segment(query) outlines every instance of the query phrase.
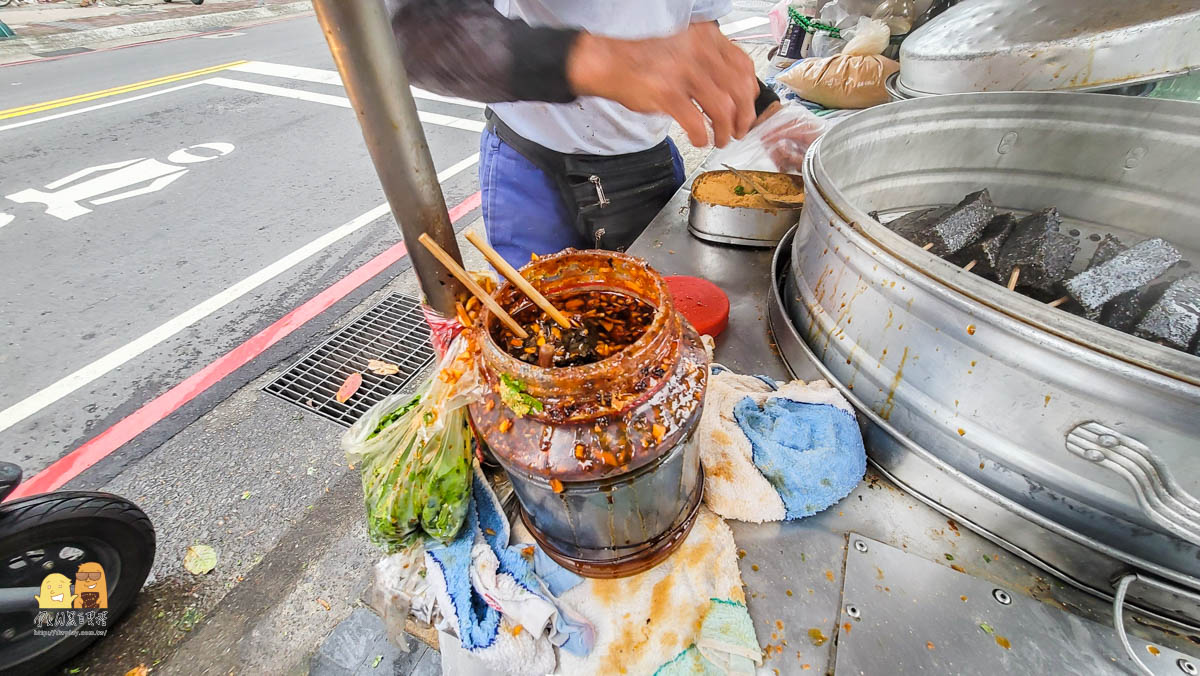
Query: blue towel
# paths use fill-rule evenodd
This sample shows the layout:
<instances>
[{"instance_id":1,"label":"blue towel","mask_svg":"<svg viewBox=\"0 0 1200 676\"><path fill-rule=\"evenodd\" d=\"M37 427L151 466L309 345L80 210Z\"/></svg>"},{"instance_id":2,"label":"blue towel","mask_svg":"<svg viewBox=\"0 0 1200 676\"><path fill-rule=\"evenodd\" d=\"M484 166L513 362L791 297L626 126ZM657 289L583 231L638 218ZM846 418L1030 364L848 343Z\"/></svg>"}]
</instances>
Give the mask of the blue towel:
<instances>
[{"instance_id":1,"label":"blue towel","mask_svg":"<svg viewBox=\"0 0 1200 676\"><path fill-rule=\"evenodd\" d=\"M544 599L558 608L555 627L564 640L560 647L574 654L587 656L594 642L594 629L585 622L568 617L561 605L555 603L555 597L581 583L583 579L561 567L534 545L510 545L510 526L498 500L477 467L474 473L471 502L466 522L457 537L450 544L430 543L425 550L442 570L458 622L460 644L468 651L482 650L492 645L499 630L500 613L489 605L473 586L470 579L471 551L477 536L482 536L496 556L500 573L509 575L525 590ZM525 553L531 546L534 550L531 559L527 559Z\"/></svg>"},{"instance_id":2,"label":"blue towel","mask_svg":"<svg viewBox=\"0 0 1200 676\"><path fill-rule=\"evenodd\" d=\"M848 495L860 481L866 470L866 458L860 429L853 415L833 405L797 402L779 397L769 398L761 408L748 396L734 406L734 417L752 445L752 462L779 494L785 506L787 520L794 520L820 512Z\"/></svg>"}]
</instances>

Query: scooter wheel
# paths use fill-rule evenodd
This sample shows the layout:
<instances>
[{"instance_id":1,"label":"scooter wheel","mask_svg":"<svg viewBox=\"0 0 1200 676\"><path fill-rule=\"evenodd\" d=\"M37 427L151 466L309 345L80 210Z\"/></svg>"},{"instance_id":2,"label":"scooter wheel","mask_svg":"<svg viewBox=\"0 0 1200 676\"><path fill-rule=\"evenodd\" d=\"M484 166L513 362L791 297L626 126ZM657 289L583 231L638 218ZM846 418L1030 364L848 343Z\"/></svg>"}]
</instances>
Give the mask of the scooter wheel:
<instances>
[{"instance_id":1,"label":"scooter wheel","mask_svg":"<svg viewBox=\"0 0 1200 676\"><path fill-rule=\"evenodd\" d=\"M0 505L0 589L38 587L49 573L59 573L74 581L79 563L96 562L103 567L107 589L108 610L106 626L110 631L116 621L132 604L151 570L156 544L154 530L146 514L130 501L107 493L63 491L24 498ZM95 635L38 636L34 633L37 602L32 600L29 608L0 613L0 673L42 673L70 658L99 637Z\"/></svg>"}]
</instances>

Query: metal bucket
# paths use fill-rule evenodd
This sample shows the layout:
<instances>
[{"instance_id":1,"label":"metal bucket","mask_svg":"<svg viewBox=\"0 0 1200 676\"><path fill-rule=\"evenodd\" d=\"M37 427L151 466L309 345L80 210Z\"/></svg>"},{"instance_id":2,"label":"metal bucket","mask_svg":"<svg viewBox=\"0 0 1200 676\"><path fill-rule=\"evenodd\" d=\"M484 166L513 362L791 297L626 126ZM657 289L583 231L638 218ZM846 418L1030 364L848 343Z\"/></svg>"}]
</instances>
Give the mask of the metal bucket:
<instances>
[{"instance_id":1,"label":"metal bucket","mask_svg":"<svg viewBox=\"0 0 1200 676\"><path fill-rule=\"evenodd\" d=\"M775 334L787 359L812 358L865 416L872 461L904 486L1013 551L1098 594L1112 594L1112 576L1131 568L1197 591L1200 583L1200 359L1092 323L1012 292L921 250L866 214L956 202L967 193L987 186L998 208L1028 212L1054 204L1064 216L1063 230L1077 230L1083 244L1075 269L1088 260L1095 245L1089 235L1113 232L1131 241L1158 235L1175 243L1189 260L1200 262L1200 109L1195 104L1090 94L980 93L911 99L864 111L838 124L812 147L803 167L808 201L779 273L777 297L794 326L777 317ZM1165 619L1200 626L1200 607L1190 600L1144 591L1137 601Z\"/></svg>"},{"instance_id":2,"label":"metal bucket","mask_svg":"<svg viewBox=\"0 0 1200 676\"><path fill-rule=\"evenodd\" d=\"M694 194L689 194L688 230L692 235L702 240L718 243L761 248L774 248L780 240L798 221L802 207L788 208L770 208L736 207L712 203L697 199ZM706 172L697 176L696 181L709 174L728 172ZM792 175L797 186L803 178Z\"/></svg>"}]
</instances>

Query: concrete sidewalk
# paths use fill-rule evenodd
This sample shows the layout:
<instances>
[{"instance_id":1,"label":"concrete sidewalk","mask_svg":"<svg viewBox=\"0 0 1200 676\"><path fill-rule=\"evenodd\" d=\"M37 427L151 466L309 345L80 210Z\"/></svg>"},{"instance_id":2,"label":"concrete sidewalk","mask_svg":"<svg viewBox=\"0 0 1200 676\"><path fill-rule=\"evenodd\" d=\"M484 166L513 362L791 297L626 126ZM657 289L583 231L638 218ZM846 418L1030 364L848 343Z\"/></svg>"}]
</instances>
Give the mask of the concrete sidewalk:
<instances>
[{"instance_id":1,"label":"concrete sidewalk","mask_svg":"<svg viewBox=\"0 0 1200 676\"><path fill-rule=\"evenodd\" d=\"M14 37L0 39L0 64L51 57L169 37L177 37L259 22L275 17L309 12L312 8L309 0L209 0L201 5L194 5L188 0L177 0L169 3L162 0L128 0L118 3L108 0L104 6L79 7L79 0L15 5L0 9L0 19L15 33Z\"/></svg>"}]
</instances>

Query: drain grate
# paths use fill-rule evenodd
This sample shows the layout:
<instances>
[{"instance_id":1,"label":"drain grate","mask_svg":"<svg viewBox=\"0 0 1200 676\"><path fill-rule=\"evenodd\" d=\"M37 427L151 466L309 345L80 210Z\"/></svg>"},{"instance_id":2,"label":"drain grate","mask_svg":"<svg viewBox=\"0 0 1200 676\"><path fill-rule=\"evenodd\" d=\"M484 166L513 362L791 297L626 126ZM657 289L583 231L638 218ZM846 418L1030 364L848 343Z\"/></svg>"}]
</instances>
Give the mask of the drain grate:
<instances>
[{"instance_id":1,"label":"drain grate","mask_svg":"<svg viewBox=\"0 0 1200 676\"><path fill-rule=\"evenodd\" d=\"M266 392L339 424L348 427L379 401L406 386L433 361L435 354L429 340L430 333L417 299L399 294L393 294L385 298L295 363L263 388ZM335 398L336 391L350 374L355 372L362 373L363 384L346 403L338 403ZM367 371L367 361L377 359L397 365L400 373L388 376L380 376Z\"/></svg>"}]
</instances>

